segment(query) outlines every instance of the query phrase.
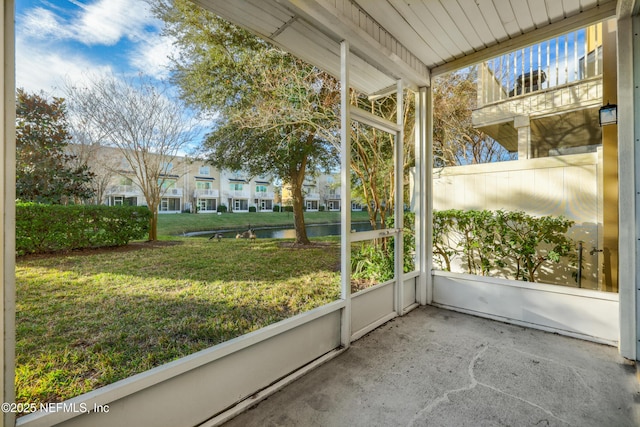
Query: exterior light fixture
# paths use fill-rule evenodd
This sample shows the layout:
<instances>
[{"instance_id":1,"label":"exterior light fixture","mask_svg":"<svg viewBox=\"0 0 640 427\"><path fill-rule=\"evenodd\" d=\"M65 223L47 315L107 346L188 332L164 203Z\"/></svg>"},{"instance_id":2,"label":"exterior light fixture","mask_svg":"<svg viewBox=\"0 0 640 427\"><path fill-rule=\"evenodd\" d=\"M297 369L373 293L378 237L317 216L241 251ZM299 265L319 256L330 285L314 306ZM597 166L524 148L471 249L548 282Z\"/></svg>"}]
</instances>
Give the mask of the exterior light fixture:
<instances>
[{"instance_id":1,"label":"exterior light fixture","mask_svg":"<svg viewBox=\"0 0 640 427\"><path fill-rule=\"evenodd\" d=\"M599 110L599 122L601 127L605 125L617 124L617 105L607 103L607 105L603 106Z\"/></svg>"}]
</instances>

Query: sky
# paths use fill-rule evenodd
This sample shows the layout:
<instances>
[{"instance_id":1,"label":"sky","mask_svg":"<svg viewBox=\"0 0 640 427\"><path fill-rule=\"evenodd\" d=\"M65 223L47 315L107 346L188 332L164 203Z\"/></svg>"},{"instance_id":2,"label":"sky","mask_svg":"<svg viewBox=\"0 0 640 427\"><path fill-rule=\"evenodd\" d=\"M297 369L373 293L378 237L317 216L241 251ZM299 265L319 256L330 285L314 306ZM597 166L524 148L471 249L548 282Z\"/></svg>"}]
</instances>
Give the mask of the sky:
<instances>
[{"instance_id":1,"label":"sky","mask_svg":"<svg viewBox=\"0 0 640 427\"><path fill-rule=\"evenodd\" d=\"M87 76L110 72L118 74L143 74L159 79L168 77L167 69L171 47L171 40L161 36L162 22L153 17L146 2L142 0L16 0L16 86L31 92L43 91L47 94L61 96L65 79L77 83L87 80Z\"/></svg>"}]
</instances>

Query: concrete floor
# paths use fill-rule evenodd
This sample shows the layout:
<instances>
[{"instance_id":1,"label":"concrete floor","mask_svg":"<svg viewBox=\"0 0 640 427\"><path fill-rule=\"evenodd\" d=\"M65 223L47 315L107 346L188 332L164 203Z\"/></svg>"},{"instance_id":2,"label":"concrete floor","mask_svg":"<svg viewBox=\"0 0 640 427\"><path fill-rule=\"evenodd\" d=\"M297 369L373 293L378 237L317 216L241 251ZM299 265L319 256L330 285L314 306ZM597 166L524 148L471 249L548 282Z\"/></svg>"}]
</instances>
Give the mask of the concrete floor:
<instances>
[{"instance_id":1,"label":"concrete floor","mask_svg":"<svg viewBox=\"0 0 640 427\"><path fill-rule=\"evenodd\" d=\"M353 344L349 350L299 379L246 412L228 422L225 426L551 426L609 427L640 426L640 390L635 374L635 366L619 356L615 348L430 307L421 307L401 318L394 319Z\"/></svg>"}]
</instances>

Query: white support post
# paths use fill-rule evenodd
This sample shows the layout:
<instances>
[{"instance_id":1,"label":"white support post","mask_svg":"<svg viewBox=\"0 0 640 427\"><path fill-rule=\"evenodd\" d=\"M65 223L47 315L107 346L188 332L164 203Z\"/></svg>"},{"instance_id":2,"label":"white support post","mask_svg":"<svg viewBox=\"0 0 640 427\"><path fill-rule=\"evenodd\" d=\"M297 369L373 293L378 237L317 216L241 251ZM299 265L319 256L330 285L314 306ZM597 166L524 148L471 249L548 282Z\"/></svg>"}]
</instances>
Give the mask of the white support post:
<instances>
[{"instance_id":1,"label":"white support post","mask_svg":"<svg viewBox=\"0 0 640 427\"><path fill-rule=\"evenodd\" d=\"M619 273L618 280L619 286L620 334L619 349L622 356L629 359L637 360L640 353L640 336L638 336L640 315L637 311L640 304L640 288L637 271L638 266L637 255L640 248L639 232L640 220L637 215L640 204L640 195L638 191L640 184L640 175L636 165L640 158L640 112L635 107L640 100L640 91L637 86L640 81L640 37L637 32L640 27L640 17L626 17L617 21L618 68L617 72L618 136L619 215Z\"/></svg>"},{"instance_id":2,"label":"white support post","mask_svg":"<svg viewBox=\"0 0 640 427\"><path fill-rule=\"evenodd\" d=\"M345 306L342 310L341 321L341 345L346 348L350 346L351 338L351 237L351 183L350 175L351 137L350 132L351 124L349 94L349 41L341 41L341 127L340 131L341 147L341 212L341 297L345 302Z\"/></svg>"},{"instance_id":3,"label":"white support post","mask_svg":"<svg viewBox=\"0 0 640 427\"><path fill-rule=\"evenodd\" d=\"M518 160L530 159L532 157L531 150L531 129L530 120L528 116L515 116L513 125L516 129L518 134Z\"/></svg>"},{"instance_id":4,"label":"white support post","mask_svg":"<svg viewBox=\"0 0 640 427\"><path fill-rule=\"evenodd\" d=\"M426 95L425 88L419 88L415 95L415 111L414 140L415 162L414 189L412 194L415 217L415 239L416 267L420 273L417 281L416 292L416 300L421 306L426 304L426 251L428 247L426 244L426 230L427 226L426 222L425 183L425 173L424 169L425 159L424 153L425 145L425 99Z\"/></svg>"},{"instance_id":5,"label":"white support post","mask_svg":"<svg viewBox=\"0 0 640 427\"><path fill-rule=\"evenodd\" d=\"M420 274L416 291L417 302L422 305L430 304L432 300L432 238L433 234L432 225L431 199L432 189L432 139L431 124L432 118L430 105L431 95L431 88L423 87L416 93L415 106L415 140L416 166L416 188L414 194L418 199L416 206L416 227L415 231L416 241L416 252L418 256L418 267Z\"/></svg>"},{"instance_id":6,"label":"white support post","mask_svg":"<svg viewBox=\"0 0 640 427\"><path fill-rule=\"evenodd\" d=\"M3 31L1 37L3 41L0 45L3 66L0 70L3 83L1 87L3 103L0 108L2 120L3 148L0 152L0 162L3 166L0 175L0 188L2 192L0 199L0 210L3 220L3 225L0 231L0 254L3 260L1 269L2 291L0 329L3 339L0 354L0 372L2 387L2 401L8 403L14 402L15 398L14 384L15 350L15 75L14 68L15 60L14 37L14 0L4 0L2 12ZM0 426L13 426L15 422L15 414L8 411L2 414Z\"/></svg>"},{"instance_id":7,"label":"white support post","mask_svg":"<svg viewBox=\"0 0 640 427\"><path fill-rule=\"evenodd\" d=\"M395 267L396 293L396 313L400 316L404 314L404 285L403 280L404 266L403 239L404 233L403 229L404 225L404 199L403 195L404 169L404 149L403 145L404 133L403 129L404 127L403 119L404 113L404 99L403 86L401 80L397 80L396 98L397 96L396 122L398 129L395 134L394 166L395 170L395 201L394 212L395 222L394 226L396 230L394 249Z\"/></svg>"},{"instance_id":8,"label":"white support post","mask_svg":"<svg viewBox=\"0 0 640 427\"><path fill-rule=\"evenodd\" d=\"M425 260L426 290L426 297L425 304L431 304L433 297L433 236L433 91L431 86L424 89L424 105L425 119L424 134L422 138L424 142L423 146L424 158L423 165L425 185L424 188L424 214L426 234L424 241Z\"/></svg>"}]
</instances>

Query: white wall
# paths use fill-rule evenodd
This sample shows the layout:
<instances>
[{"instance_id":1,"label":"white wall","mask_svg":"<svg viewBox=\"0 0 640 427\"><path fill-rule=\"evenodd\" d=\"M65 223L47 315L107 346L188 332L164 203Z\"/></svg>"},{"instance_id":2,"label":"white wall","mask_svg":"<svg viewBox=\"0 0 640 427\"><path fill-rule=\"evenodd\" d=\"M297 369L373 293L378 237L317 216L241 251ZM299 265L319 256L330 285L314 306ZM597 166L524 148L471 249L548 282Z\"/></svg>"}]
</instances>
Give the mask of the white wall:
<instances>
[{"instance_id":1,"label":"white wall","mask_svg":"<svg viewBox=\"0 0 640 427\"><path fill-rule=\"evenodd\" d=\"M549 215L566 217L576 222L569 235L576 241L584 240L582 288L599 289L598 266L601 262L599 253L589 254L592 248L601 248L602 208L598 190L600 177L600 151L593 153L561 156L486 164L452 167L434 170L433 191L434 210L458 209L465 210L522 210L532 215L540 216ZM551 270L547 268L540 272L539 278L542 282L576 286L572 274L576 268L566 268L562 270L556 266Z\"/></svg>"}]
</instances>

